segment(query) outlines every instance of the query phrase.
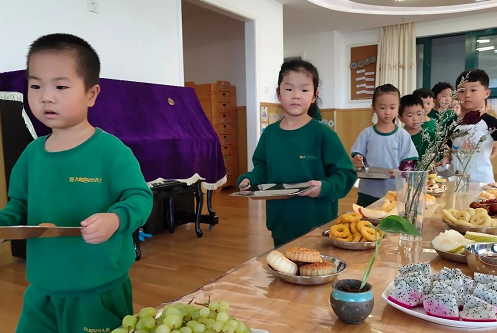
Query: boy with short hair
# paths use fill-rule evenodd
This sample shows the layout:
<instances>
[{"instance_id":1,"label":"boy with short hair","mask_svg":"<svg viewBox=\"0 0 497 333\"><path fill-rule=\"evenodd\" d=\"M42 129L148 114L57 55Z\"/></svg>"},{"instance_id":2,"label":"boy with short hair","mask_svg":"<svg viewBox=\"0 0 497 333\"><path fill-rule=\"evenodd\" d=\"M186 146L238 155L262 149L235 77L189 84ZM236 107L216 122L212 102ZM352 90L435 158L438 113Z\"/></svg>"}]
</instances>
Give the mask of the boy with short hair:
<instances>
[{"instance_id":1,"label":"boy with short hair","mask_svg":"<svg viewBox=\"0 0 497 333\"><path fill-rule=\"evenodd\" d=\"M435 140L435 135L434 128L428 127L422 128L424 113L422 99L413 94L403 96L400 101L399 114L399 119L405 124L404 129L410 134L419 156L419 160L421 160L427 149L431 141Z\"/></svg>"},{"instance_id":2,"label":"boy with short hair","mask_svg":"<svg viewBox=\"0 0 497 333\"><path fill-rule=\"evenodd\" d=\"M434 106L434 95L432 91L426 88L421 88L413 91L413 95L418 97L422 100L423 104L423 112L424 110L423 122L421 126L422 129L426 129L431 132L436 132L436 122L428 115L432 110Z\"/></svg>"},{"instance_id":3,"label":"boy with short hair","mask_svg":"<svg viewBox=\"0 0 497 333\"><path fill-rule=\"evenodd\" d=\"M90 124L87 118L88 108L93 106L100 91L99 81L100 61L94 49L81 38L66 34L53 34L41 37L30 46L27 62L28 101L34 116L52 130L52 134L33 140L21 155L11 173L9 193L10 201L0 213L0 225L14 226L24 223L35 226L46 221L62 227L83 227L81 237L34 238L27 240L26 276L30 284L25 291L23 308L17 329L18 333L51 333L108 332L120 325L122 317L133 312L131 288L128 272L135 259L132 233L146 222L152 207L152 194L145 181L137 161L130 150L117 138Z\"/></svg>"},{"instance_id":4,"label":"boy with short hair","mask_svg":"<svg viewBox=\"0 0 497 333\"><path fill-rule=\"evenodd\" d=\"M474 152L471 162L470 181L474 182L493 183L494 179L493 169L491 161L497 154L497 130L497 119L485 113L482 114L482 107L490 94L488 74L483 70L477 69L463 71L458 77L456 83L458 88L457 97L461 107L461 112L457 118L453 118L452 123L448 126L455 126L454 122L458 122L457 129L463 131L468 131L467 135L453 139L450 145L454 151L462 147L475 145L481 138L485 136L484 141L479 145L478 150ZM443 166L450 160L450 156L444 156L442 163Z\"/></svg>"}]
</instances>

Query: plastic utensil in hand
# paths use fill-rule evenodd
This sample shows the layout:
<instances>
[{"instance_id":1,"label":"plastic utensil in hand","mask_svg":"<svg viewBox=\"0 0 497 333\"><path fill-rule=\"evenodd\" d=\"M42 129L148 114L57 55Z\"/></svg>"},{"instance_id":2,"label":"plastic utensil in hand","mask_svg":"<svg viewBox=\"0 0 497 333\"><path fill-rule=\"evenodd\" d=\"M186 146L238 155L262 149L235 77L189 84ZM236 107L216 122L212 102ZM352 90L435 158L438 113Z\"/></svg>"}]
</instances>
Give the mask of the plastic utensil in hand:
<instances>
[{"instance_id":1,"label":"plastic utensil in hand","mask_svg":"<svg viewBox=\"0 0 497 333\"><path fill-rule=\"evenodd\" d=\"M368 172L369 174L369 164L368 166L364 159L363 157L362 163L363 167L367 174Z\"/></svg>"},{"instance_id":2,"label":"plastic utensil in hand","mask_svg":"<svg viewBox=\"0 0 497 333\"><path fill-rule=\"evenodd\" d=\"M243 180L239 185L239 188L241 191L248 190L246 189L250 188L250 182L248 181L244 182Z\"/></svg>"}]
</instances>

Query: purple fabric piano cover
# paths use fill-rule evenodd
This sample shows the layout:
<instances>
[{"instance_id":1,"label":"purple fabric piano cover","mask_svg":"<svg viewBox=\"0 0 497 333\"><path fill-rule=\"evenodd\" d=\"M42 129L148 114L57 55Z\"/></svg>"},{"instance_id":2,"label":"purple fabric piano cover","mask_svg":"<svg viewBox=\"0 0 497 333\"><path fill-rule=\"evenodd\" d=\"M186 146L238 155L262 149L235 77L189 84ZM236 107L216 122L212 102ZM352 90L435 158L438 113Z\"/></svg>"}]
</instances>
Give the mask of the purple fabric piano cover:
<instances>
[{"instance_id":1,"label":"purple fabric piano cover","mask_svg":"<svg viewBox=\"0 0 497 333\"><path fill-rule=\"evenodd\" d=\"M139 161L146 180L150 181L160 177L167 179L188 179L196 174L205 179L211 190L221 185L226 181L226 172L219 139L211 124L204 113L196 95L192 88L143 83L109 79L100 79L101 92L94 107L89 110L89 120L92 125L99 127L121 139L133 152ZM25 109L32 122L38 136L46 135L51 131L32 115L27 100L27 84L24 71L0 73L0 91L14 91L23 93Z\"/></svg>"}]
</instances>

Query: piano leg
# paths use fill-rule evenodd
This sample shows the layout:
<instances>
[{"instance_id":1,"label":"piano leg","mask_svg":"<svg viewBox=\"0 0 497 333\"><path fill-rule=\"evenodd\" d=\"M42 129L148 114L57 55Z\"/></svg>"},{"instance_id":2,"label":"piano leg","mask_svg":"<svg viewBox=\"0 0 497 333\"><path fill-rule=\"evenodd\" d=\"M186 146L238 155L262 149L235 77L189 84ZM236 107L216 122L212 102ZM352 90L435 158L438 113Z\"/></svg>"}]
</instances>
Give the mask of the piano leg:
<instances>
[{"instance_id":1,"label":"piano leg","mask_svg":"<svg viewBox=\"0 0 497 333\"><path fill-rule=\"evenodd\" d=\"M168 204L168 217L167 219L169 232L172 233L170 234L174 233L175 229L174 208L174 198L171 197L166 199Z\"/></svg>"},{"instance_id":2,"label":"piano leg","mask_svg":"<svg viewBox=\"0 0 497 333\"><path fill-rule=\"evenodd\" d=\"M141 251L139 237L138 239L139 233L139 229L137 229L132 235L135 252L135 261L139 261L141 258Z\"/></svg>"},{"instance_id":3,"label":"piano leg","mask_svg":"<svg viewBox=\"0 0 497 333\"><path fill-rule=\"evenodd\" d=\"M198 238L200 238L204 235L200 227L201 215L202 215L203 199L203 194L201 186L201 181L198 181L196 185L197 185L196 192L195 190L196 204L196 210L195 227L195 231Z\"/></svg>"},{"instance_id":4,"label":"piano leg","mask_svg":"<svg viewBox=\"0 0 497 333\"><path fill-rule=\"evenodd\" d=\"M210 219L211 219L213 222L216 216L216 212L213 210L212 205L212 190L207 190L207 207L209 214ZM210 231L215 225L214 223L211 223L208 228L209 228Z\"/></svg>"}]
</instances>

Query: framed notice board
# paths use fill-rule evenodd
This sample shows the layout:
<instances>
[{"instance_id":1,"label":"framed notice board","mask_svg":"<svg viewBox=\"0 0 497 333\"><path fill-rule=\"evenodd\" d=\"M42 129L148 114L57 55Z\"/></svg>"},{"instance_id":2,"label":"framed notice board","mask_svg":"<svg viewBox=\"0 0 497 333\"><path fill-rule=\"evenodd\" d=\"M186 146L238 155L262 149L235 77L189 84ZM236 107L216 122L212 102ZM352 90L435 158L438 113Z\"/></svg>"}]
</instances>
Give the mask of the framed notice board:
<instances>
[{"instance_id":1,"label":"framed notice board","mask_svg":"<svg viewBox=\"0 0 497 333\"><path fill-rule=\"evenodd\" d=\"M350 92L351 100L358 100L371 99L375 88L377 52L378 47L376 43L375 45L370 45L354 47L351 47L350 52L350 61L351 81Z\"/></svg>"}]
</instances>

